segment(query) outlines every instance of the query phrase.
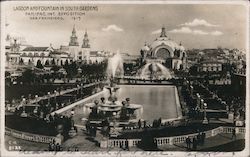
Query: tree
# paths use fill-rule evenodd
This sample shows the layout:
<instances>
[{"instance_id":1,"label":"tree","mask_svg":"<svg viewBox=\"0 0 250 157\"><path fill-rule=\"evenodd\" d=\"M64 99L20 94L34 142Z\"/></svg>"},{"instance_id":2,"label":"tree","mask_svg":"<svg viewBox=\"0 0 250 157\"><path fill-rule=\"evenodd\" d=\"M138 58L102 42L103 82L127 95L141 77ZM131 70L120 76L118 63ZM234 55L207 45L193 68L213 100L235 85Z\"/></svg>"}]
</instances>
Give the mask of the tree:
<instances>
[{"instance_id":1,"label":"tree","mask_svg":"<svg viewBox=\"0 0 250 157\"><path fill-rule=\"evenodd\" d=\"M55 65L50 69L56 72L60 69L60 67Z\"/></svg>"},{"instance_id":2,"label":"tree","mask_svg":"<svg viewBox=\"0 0 250 157\"><path fill-rule=\"evenodd\" d=\"M197 65L194 65L190 67L189 72L190 74L196 76L198 73L198 69Z\"/></svg>"},{"instance_id":3,"label":"tree","mask_svg":"<svg viewBox=\"0 0 250 157\"><path fill-rule=\"evenodd\" d=\"M34 82L35 75L32 70L28 69L24 71L22 75L22 82L29 84Z\"/></svg>"},{"instance_id":4,"label":"tree","mask_svg":"<svg viewBox=\"0 0 250 157\"><path fill-rule=\"evenodd\" d=\"M5 72L5 77L7 77L11 75L10 72L6 71Z\"/></svg>"}]
</instances>

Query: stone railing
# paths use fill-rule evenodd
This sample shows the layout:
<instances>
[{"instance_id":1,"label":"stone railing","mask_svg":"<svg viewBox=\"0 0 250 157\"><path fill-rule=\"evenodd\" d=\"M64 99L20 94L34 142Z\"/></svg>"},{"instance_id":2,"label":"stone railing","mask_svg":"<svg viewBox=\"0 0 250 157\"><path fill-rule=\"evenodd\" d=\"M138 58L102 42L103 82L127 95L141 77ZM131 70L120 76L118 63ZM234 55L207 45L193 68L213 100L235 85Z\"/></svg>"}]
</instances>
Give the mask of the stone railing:
<instances>
[{"instance_id":1,"label":"stone railing","mask_svg":"<svg viewBox=\"0 0 250 157\"><path fill-rule=\"evenodd\" d=\"M92 102L97 99L97 98L103 96L101 95L105 94L105 92L107 91L103 90L99 92L85 98L69 104L69 105L66 106L51 113L52 115L56 113L57 114L71 115L71 112L72 108L84 106L84 104Z\"/></svg>"},{"instance_id":2,"label":"stone railing","mask_svg":"<svg viewBox=\"0 0 250 157\"><path fill-rule=\"evenodd\" d=\"M109 148L120 147L125 147L126 145L126 141L129 147L134 147L138 145L138 143L142 140L140 139L110 139L107 141L107 145L105 145Z\"/></svg>"},{"instance_id":3,"label":"stone railing","mask_svg":"<svg viewBox=\"0 0 250 157\"><path fill-rule=\"evenodd\" d=\"M53 141L54 140L56 140L56 137L52 136L48 136L35 134L24 132L19 131L5 127L5 134L13 137L29 141L43 143L49 143Z\"/></svg>"},{"instance_id":4,"label":"stone railing","mask_svg":"<svg viewBox=\"0 0 250 157\"><path fill-rule=\"evenodd\" d=\"M128 147L132 147L137 146L137 144L141 142L141 139L108 139L110 140L100 142L101 147L106 148L121 147L125 147L125 142L129 143L128 144ZM156 142L158 146L163 145L172 145L185 142L186 138L188 137L192 138L198 135L198 133L194 133L192 134L183 135L179 136L167 137L163 137L155 138L155 142ZM206 137L207 138L218 135L218 134L223 133L232 133L232 130L235 128L236 133L241 134L245 134L245 128L243 127L229 127L221 126L211 130L205 131Z\"/></svg>"}]
</instances>

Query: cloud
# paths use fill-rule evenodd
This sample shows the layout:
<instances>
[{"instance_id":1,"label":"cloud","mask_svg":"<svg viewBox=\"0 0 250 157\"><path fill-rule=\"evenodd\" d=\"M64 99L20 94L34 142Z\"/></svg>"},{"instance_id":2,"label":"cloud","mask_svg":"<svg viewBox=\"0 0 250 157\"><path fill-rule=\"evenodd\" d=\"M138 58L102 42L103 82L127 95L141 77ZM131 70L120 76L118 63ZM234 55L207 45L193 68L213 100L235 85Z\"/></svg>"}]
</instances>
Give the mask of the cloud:
<instances>
[{"instance_id":1,"label":"cloud","mask_svg":"<svg viewBox=\"0 0 250 157\"><path fill-rule=\"evenodd\" d=\"M192 33L192 30L188 27L182 27L179 29L174 29L168 32L173 33L182 33L187 34Z\"/></svg>"},{"instance_id":2,"label":"cloud","mask_svg":"<svg viewBox=\"0 0 250 157\"><path fill-rule=\"evenodd\" d=\"M218 36L224 34L221 32L216 30L216 31L209 32L201 30L196 29L192 29L188 27L182 27L178 29L174 29L168 32L170 32L170 33L185 34L201 35L209 35Z\"/></svg>"},{"instance_id":3,"label":"cloud","mask_svg":"<svg viewBox=\"0 0 250 157\"><path fill-rule=\"evenodd\" d=\"M202 35L208 35L210 33L200 30L193 30L192 34L193 32L193 34Z\"/></svg>"},{"instance_id":4,"label":"cloud","mask_svg":"<svg viewBox=\"0 0 250 157\"><path fill-rule=\"evenodd\" d=\"M180 26L187 26L192 27L199 26L214 27L219 27L219 25L215 25L210 23L203 19L195 19L191 22L187 22L183 24L180 24Z\"/></svg>"},{"instance_id":5,"label":"cloud","mask_svg":"<svg viewBox=\"0 0 250 157\"><path fill-rule=\"evenodd\" d=\"M125 31L123 29L114 24L110 25L106 26L108 27L102 28L102 31L108 32L111 31L120 32Z\"/></svg>"},{"instance_id":6,"label":"cloud","mask_svg":"<svg viewBox=\"0 0 250 157\"><path fill-rule=\"evenodd\" d=\"M211 35L218 36L222 35L223 33L220 31L216 31L218 30L211 32Z\"/></svg>"},{"instance_id":7,"label":"cloud","mask_svg":"<svg viewBox=\"0 0 250 157\"><path fill-rule=\"evenodd\" d=\"M157 34L161 33L161 29L159 29L154 31L150 34Z\"/></svg>"}]
</instances>

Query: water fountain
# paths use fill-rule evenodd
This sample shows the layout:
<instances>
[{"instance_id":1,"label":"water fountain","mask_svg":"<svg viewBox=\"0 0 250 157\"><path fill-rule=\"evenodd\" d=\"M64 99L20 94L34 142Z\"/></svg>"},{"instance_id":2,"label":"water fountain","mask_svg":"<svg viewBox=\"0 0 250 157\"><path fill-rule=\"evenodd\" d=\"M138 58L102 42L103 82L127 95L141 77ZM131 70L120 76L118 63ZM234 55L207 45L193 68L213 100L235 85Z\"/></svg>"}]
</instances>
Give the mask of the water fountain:
<instances>
[{"instance_id":1,"label":"water fountain","mask_svg":"<svg viewBox=\"0 0 250 157\"><path fill-rule=\"evenodd\" d=\"M142 79L149 79L151 80L164 79L168 80L172 78L171 72L164 66L159 62L156 61L158 60L153 60L145 64L137 74Z\"/></svg>"},{"instance_id":2,"label":"water fountain","mask_svg":"<svg viewBox=\"0 0 250 157\"><path fill-rule=\"evenodd\" d=\"M114 56L109 59L108 62L107 73L109 78L113 78L117 76L123 76L124 73L123 68L123 61L121 56L119 52L117 52Z\"/></svg>"},{"instance_id":3,"label":"water fountain","mask_svg":"<svg viewBox=\"0 0 250 157\"><path fill-rule=\"evenodd\" d=\"M109 126L113 126L114 127L119 126L122 124L128 124L133 121L136 122L141 118L142 113L142 105L136 104L130 104L130 100L127 97L126 101L122 101L118 100L117 96L117 92L120 88L115 82L115 77L119 77L123 75L123 63L121 57L119 53L118 53L113 56L113 57L109 59L108 64L107 72L109 80L109 85L105 87L104 91L105 90L109 91L109 95L107 99L103 97L102 97L100 102L97 100L91 103L85 104L85 108L86 113L84 114L89 114L88 119L89 121L93 121L101 123L105 120L108 120Z\"/></svg>"}]
</instances>

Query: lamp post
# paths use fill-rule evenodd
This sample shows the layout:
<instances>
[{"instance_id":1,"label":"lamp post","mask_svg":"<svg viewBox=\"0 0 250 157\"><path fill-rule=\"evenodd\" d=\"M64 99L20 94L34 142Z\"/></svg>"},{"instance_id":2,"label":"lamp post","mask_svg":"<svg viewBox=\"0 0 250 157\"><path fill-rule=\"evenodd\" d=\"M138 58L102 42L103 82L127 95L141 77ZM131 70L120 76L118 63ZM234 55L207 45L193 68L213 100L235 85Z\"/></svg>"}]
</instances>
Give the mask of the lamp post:
<instances>
[{"instance_id":1,"label":"lamp post","mask_svg":"<svg viewBox=\"0 0 250 157\"><path fill-rule=\"evenodd\" d=\"M50 104L50 92L46 93L48 94L48 104Z\"/></svg>"},{"instance_id":2,"label":"lamp post","mask_svg":"<svg viewBox=\"0 0 250 157\"><path fill-rule=\"evenodd\" d=\"M28 97L28 103L32 102L31 101L31 94L29 94Z\"/></svg>"},{"instance_id":3,"label":"lamp post","mask_svg":"<svg viewBox=\"0 0 250 157\"><path fill-rule=\"evenodd\" d=\"M79 98L80 94L80 86L81 85L77 84L77 100Z\"/></svg>"},{"instance_id":4,"label":"lamp post","mask_svg":"<svg viewBox=\"0 0 250 157\"><path fill-rule=\"evenodd\" d=\"M35 95L36 106L33 112L36 114L38 111L38 95Z\"/></svg>"},{"instance_id":5,"label":"lamp post","mask_svg":"<svg viewBox=\"0 0 250 157\"><path fill-rule=\"evenodd\" d=\"M190 95L193 96L193 86L190 86Z\"/></svg>"},{"instance_id":6,"label":"lamp post","mask_svg":"<svg viewBox=\"0 0 250 157\"><path fill-rule=\"evenodd\" d=\"M38 106L38 95L35 95L36 106L37 104Z\"/></svg>"},{"instance_id":7,"label":"lamp post","mask_svg":"<svg viewBox=\"0 0 250 157\"><path fill-rule=\"evenodd\" d=\"M208 124L208 121L206 113L207 105L208 104L204 103L204 115L203 124Z\"/></svg>"},{"instance_id":8,"label":"lamp post","mask_svg":"<svg viewBox=\"0 0 250 157\"><path fill-rule=\"evenodd\" d=\"M54 90L55 97L54 101L55 99L55 105L57 102L56 103L57 99L56 98L57 94L57 90Z\"/></svg>"},{"instance_id":9,"label":"lamp post","mask_svg":"<svg viewBox=\"0 0 250 157\"><path fill-rule=\"evenodd\" d=\"M196 93L197 101L197 105L200 109L201 107L201 103L200 105L201 102L199 93Z\"/></svg>"},{"instance_id":10,"label":"lamp post","mask_svg":"<svg viewBox=\"0 0 250 157\"><path fill-rule=\"evenodd\" d=\"M23 103L23 112L25 112L26 99L24 97L22 101Z\"/></svg>"},{"instance_id":11,"label":"lamp post","mask_svg":"<svg viewBox=\"0 0 250 157\"><path fill-rule=\"evenodd\" d=\"M83 84L81 82L81 92L80 93L82 98L83 94Z\"/></svg>"},{"instance_id":12,"label":"lamp post","mask_svg":"<svg viewBox=\"0 0 250 157\"><path fill-rule=\"evenodd\" d=\"M22 117L27 117L28 116L26 112L25 111L26 100L27 99L23 98L23 110L21 114L19 115Z\"/></svg>"},{"instance_id":13,"label":"lamp post","mask_svg":"<svg viewBox=\"0 0 250 157\"><path fill-rule=\"evenodd\" d=\"M204 100L202 99L201 98L200 103L201 109L204 109Z\"/></svg>"}]
</instances>

